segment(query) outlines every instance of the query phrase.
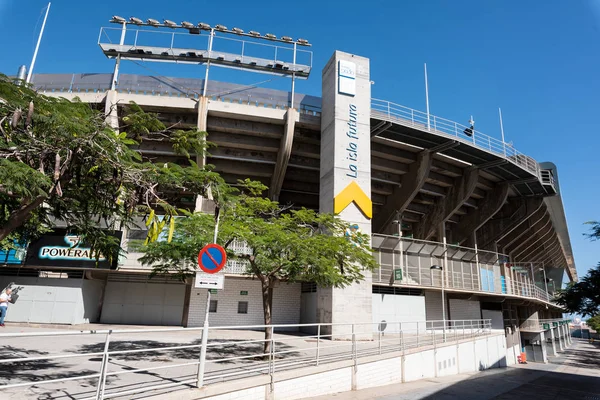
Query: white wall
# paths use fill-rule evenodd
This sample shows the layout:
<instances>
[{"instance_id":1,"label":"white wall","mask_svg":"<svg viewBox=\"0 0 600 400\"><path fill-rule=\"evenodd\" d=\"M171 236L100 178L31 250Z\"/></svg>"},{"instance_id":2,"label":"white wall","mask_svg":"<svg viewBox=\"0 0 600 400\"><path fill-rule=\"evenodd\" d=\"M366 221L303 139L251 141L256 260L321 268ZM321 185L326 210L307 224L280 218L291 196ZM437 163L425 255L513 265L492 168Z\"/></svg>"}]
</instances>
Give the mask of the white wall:
<instances>
[{"instance_id":1,"label":"white wall","mask_svg":"<svg viewBox=\"0 0 600 400\"><path fill-rule=\"evenodd\" d=\"M402 322L425 321L426 317L425 296L414 296L387 294L378 294L372 294L373 331L378 332L378 325L384 321L388 323L384 332L389 333L398 333L400 326L395 322ZM412 326L404 326L404 329L416 329L416 325ZM422 324L424 330L426 324Z\"/></svg>"},{"instance_id":2,"label":"white wall","mask_svg":"<svg viewBox=\"0 0 600 400\"><path fill-rule=\"evenodd\" d=\"M211 300L217 300L217 313L210 313L209 320L211 326L258 325L264 325L263 305L260 282L256 279L231 277L227 276L224 282L224 288L211 295ZM272 324L299 324L300 320L301 285L297 283L289 284L279 282L274 289L273 296ZM188 317L188 327L196 327L203 325L206 308L207 289L200 289L192 288L190 298ZM240 301L248 302L248 314L238 314L238 305ZM247 291L248 295L241 295L241 291Z\"/></svg>"},{"instance_id":3,"label":"white wall","mask_svg":"<svg viewBox=\"0 0 600 400\"><path fill-rule=\"evenodd\" d=\"M1 276L0 277L0 287L4 288L11 282L15 282L15 285L24 287L18 293L19 297L16 303L9 305L6 322L48 323L61 324L78 324L96 322L98 318L98 307L104 281L87 280L81 279Z\"/></svg>"},{"instance_id":4,"label":"white wall","mask_svg":"<svg viewBox=\"0 0 600 400\"><path fill-rule=\"evenodd\" d=\"M297 399L308 398L355 390L423 379L476 371L505 365L505 339L503 335L495 335L464 342L394 357L362 362L359 358L356 370L348 362L342 362L336 366L330 364L330 369L325 365L283 372L275 376L274 392L270 398L269 384L258 382L252 387L252 383L237 391L228 383L211 385L211 389L219 394L208 398L216 400L253 399Z\"/></svg>"}]
</instances>

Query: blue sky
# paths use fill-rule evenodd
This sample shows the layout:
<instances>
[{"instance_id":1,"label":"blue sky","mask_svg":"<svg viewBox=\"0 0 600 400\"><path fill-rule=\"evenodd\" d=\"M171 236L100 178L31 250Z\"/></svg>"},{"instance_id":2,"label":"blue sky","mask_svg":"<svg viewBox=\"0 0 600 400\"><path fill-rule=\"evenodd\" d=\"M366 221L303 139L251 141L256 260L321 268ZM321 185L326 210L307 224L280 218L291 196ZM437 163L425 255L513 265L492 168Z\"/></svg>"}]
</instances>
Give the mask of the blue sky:
<instances>
[{"instance_id":1,"label":"blue sky","mask_svg":"<svg viewBox=\"0 0 600 400\"><path fill-rule=\"evenodd\" d=\"M596 158L600 143L598 110L600 105L600 51L600 0L569 0L480 2L475 0L383 1L306 1L293 3L277 1L248 2L231 0L227 2L134 0L97 2L57 0L53 2L35 69L38 73L111 72L113 63L104 57L97 46L99 30L113 14L146 18L199 21L308 39L314 45L313 76L307 81L298 81L297 92L320 94L320 71L335 49L371 58L372 96L424 110L423 62L428 63L431 113L464 123L473 115L478 129L499 138L498 107L502 107L506 137L520 151L540 161L551 161L557 164L575 258L580 275L600 261L599 243L591 243L581 235L588 229L583 222L600 218L597 202L600 191ZM21 64L29 64L46 2L38 0L0 0L0 45L3 51L0 61L0 72L13 75ZM203 67L148 64L146 68L124 62L122 72L171 76L204 77ZM210 78L248 84L270 79L265 75L251 75L213 68ZM277 79L264 86L279 88L288 87L289 81Z\"/></svg>"}]
</instances>

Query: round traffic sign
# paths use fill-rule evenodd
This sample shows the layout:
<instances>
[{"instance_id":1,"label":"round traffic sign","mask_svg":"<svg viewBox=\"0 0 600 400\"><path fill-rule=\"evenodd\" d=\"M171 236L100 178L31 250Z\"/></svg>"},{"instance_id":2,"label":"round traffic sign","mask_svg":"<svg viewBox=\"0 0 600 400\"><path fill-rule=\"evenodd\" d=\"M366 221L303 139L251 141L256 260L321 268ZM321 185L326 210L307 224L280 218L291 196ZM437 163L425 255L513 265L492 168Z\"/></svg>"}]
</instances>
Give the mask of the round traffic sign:
<instances>
[{"instance_id":1,"label":"round traffic sign","mask_svg":"<svg viewBox=\"0 0 600 400\"><path fill-rule=\"evenodd\" d=\"M199 252L198 259L198 264L200 269L206 273L213 274L221 270L224 266L227 260L226 253L223 247L217 244L208 244Z\"/></svg>"}]
</instances>

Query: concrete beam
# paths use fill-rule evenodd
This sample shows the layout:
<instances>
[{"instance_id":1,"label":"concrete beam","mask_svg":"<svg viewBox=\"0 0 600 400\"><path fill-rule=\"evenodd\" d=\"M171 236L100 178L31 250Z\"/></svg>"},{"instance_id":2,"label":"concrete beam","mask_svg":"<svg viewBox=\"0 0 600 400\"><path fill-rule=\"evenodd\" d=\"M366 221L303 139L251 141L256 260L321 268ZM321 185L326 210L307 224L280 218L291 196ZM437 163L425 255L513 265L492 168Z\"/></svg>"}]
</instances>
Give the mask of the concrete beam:
<instances>
[{"instance_id":1,"label":"concrete beam","mask_svg":"<svg viewBox=\"0 0 600 400\"><path fill-rule=\"evenodd\" d=\"M537 223L541 220L547 217L547 213L546 208L543 203L530 217L524 220L522 224L519 225L511 231L508 232L502 236L497 240L499 247L504 250L522 237Z\"/></svg>"},{"instance_id":2,"label":"concrete beam","mask_svg":"<svg viewBox=\"0 0 600 400\"><path fill-rule=\"evenodd\" d=\"M286 114L286 119L284 127L284 134L281 140L280 148L277 156L277 160L272 179L271 181L269 197L274 200L278 200L289 161L291 155L294 136L296 113L295 109L289 108Z\"/></svg>"},{"instance_id":3,"label":"concrete beam","mask_svg":"<svg viewBox=\"0 0 600 400\"><path fill-rule=\"evenodd\" d=\"M539 234L535 236L537 239L527 247L519 252L513 251L512 254L512 259L517 260L533 261L538 260L538 257L548 252L553 249L553 245L559 244L558 240L555 233L552 228L543 234Z\"/></svg>"},{"instance_id":4,"label":"concrete beam","mask_svg":"<svg viewBox=\"0 0 600 400\"><path fill-rule=\"evenodd\" d=\"M492 249L494 244L509 234L522 224L535 212L542 206L543 198L539 197L531 197L527 198L519 197L509 199L507 205L500 210L499 214L482 226L477 233L479 249Z\"/></svg>"},{"instance_id":5,"label":"concrete beam","mask_svg":"<svg viewBox=\"0 0 600 400\"><path fill-rule=\"evenodd\" d=\"M431 167L433 152L425 150L419 153L415 162L410 165L408 173L402 176L401 186L394 187L393 192L388 198L385 205L383 206L373 220L373 232L383 232L390 225L397 214L401 214L412 200L418 193L425 183Z\"/></svg>"},{"instance_id":6,"label":"concrete beam","mask_svg":"<svg viewBox=\"0 0 600 400\"><path fill-rule=\"evenodd\" d=\"M211 115L207 122L207 129L211 131L217 131L221 132L246 135L260 137L265 137L275 139L280 139L282 136L281 128L287 121L288 117L284 116L284 123L278 124L254 121L247 121L239 119L233 119L229 118L217 117Z\"/></svg>"},{"instance_id":7,"label":"concrete beam","mask_svg":"<svg viewBox=\"0 0 600 400\"><path fill-rule=\"evenodd\" d=\"M260 151L266 151L275 153L279 151L279 140L268 138L263 138L253 137L246 135L242 135L227 133L209 131L209 141L220 147L226 147L251 150Z\"/></svg>"},{"instance_id":8,"label":"concrete beam","mask_svg":"<svg viewBox=\"0 0 600 400\"><path fill-rule=\"evenodd\" d=\"M513 239L510 244L505 246L505 250L510 254L515 252L532 241L538 238L540 234L544 234L550 230L552 230L552 223L550 218L547 213L543 218L531 226L531 228L523 238L518 239Z\"/></svg>"},{"instance_id":9,"label":"concrete beam","mask_svg":"<svg viewBox=\"0 0 600 400\"><path fill-rule=\"evenodd\" d=\"M415 238L427 240L434 236L438 227L449 219L464 203L472 194L477 184L479 172L476 168L471 167L465 170L463 177L455 178L454 185L448 188L446 196L438 199L430 210L424 217L421 222L417 224L413 231Z\"/></svg>"},{"instance_id":10,"label":"concrete beam","mask_svg":"<svg viewBox=\"0 0 600 400\"><path fill-rule=\"evenodd\" d=\"M474 210L469 214L463 217L457 225L455 229L455 235L452 239L456 242L462 243L465 241L475 232L497 213L502 207L506 201L509 190L509 185L506 183L501 183L494 188L480 203L479 208Z\"/></svg>"}]
</instances>

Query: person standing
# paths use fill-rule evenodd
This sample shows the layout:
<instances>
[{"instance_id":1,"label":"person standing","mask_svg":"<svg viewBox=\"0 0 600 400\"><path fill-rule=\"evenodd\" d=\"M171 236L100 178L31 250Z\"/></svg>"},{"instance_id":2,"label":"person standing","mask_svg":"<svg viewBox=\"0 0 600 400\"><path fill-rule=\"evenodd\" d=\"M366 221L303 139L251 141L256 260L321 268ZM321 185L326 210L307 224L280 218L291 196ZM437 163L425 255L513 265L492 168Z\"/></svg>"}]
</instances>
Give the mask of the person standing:
<instances>
[{"instance_id":1,"label":"person standing","mask_svg":"<svg viewBox=\"0 0 600 400\"><path fill-rule=\"evenodd\" d=\"M4 321L7 312L8 304L11 299L11 295L12 291L11 289L7 289L1 294L0 295L0 326L3 327L5 326Z\"/></svg>"}]
</instances>

